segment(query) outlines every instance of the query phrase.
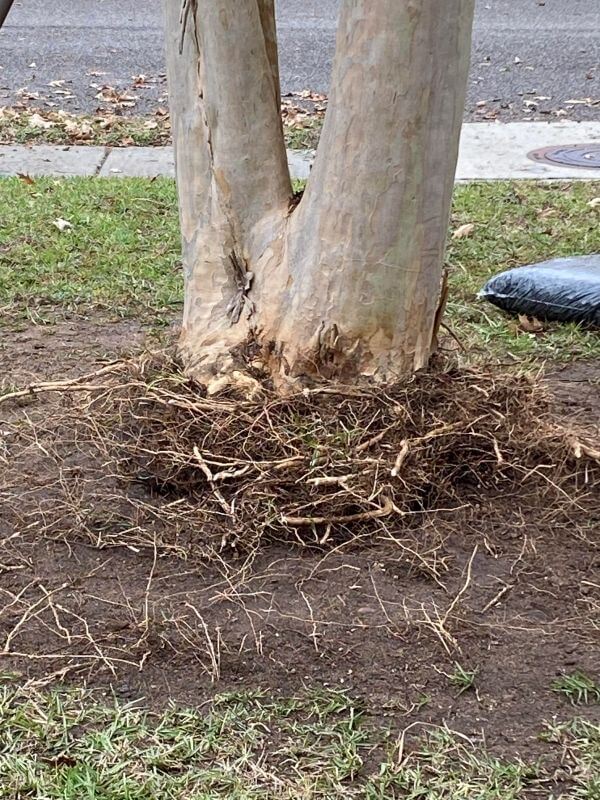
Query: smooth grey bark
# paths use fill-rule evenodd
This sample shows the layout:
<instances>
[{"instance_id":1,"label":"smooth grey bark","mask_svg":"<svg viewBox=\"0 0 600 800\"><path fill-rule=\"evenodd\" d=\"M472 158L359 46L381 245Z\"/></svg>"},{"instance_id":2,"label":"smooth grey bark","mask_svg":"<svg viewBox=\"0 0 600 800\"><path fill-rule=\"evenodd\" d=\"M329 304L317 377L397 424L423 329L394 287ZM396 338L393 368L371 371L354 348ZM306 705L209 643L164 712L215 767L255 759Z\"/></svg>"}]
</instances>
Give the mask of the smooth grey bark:
<instances>
[{"instance_id":1,"label":"smooth grey bark","mask_svg":"<svg viewBox=\"0 0 600 800\"><path fill-rule=\"evenodd\" d=\"M309 377L362 378L388 381L426 365L434 345L436 314L440 301L444 251L467 82L474 0L345 0L342 4L329 106L315 164L301 203L290 213L291 191L279 114L279 92L273 0L186 0L183 16L179 0L166 0L169 37L169 74L186 273L186 298L181 350L189 369L199 376L218 376L234 369L239 349L251 343L268 371L283 383Z\"/></svg>"}]
</instances>

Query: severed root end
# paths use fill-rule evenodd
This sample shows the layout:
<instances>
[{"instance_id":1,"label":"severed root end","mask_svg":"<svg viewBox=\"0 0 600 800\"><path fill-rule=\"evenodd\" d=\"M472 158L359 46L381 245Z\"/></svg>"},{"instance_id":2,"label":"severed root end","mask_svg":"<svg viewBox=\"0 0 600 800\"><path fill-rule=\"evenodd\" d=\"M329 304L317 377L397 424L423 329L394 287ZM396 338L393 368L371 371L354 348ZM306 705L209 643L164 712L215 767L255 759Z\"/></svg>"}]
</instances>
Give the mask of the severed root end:
<instances>
[{"instance_id":1,"label":"severed root end","mask_svg":"<svg viewBox=\"0 0 600 800\"><path fill-rule=\"evenodd\" d=\"M248 400L255 400L264 394L264 389L262 384L258 380L247 374L239 370L235 370L229 374L225 374L213 377L206 382L207 395L211 397L216 396L227 390L231 390Z\"/></svg>"}]
</instances>

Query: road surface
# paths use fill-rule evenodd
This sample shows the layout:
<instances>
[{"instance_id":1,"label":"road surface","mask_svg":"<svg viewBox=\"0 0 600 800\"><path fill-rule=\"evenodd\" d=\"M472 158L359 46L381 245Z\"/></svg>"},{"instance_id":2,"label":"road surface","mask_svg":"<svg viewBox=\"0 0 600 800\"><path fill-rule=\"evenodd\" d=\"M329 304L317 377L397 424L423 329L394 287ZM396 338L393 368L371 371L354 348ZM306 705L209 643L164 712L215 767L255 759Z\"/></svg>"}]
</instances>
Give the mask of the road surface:
<instances>
[{"instance_id":1,"label":"road surface","mask_svg":"<svg viewBox=\"0 0 600 800\"><path fill-rule=\"evenodd\" d=\"M104 105L97 97L102 85L114 86L135 98L123 110L133 113L149 111L165 101L165 93L161 0L20 0L15 4L0 35L0 104L9 104L23 100L31 105L51 103L71 111L91 111ZM478 0L466 119L600 119L600 0ZM327 92L330 73L339 0L278 0L282 86L284 93L309 88L318 92ZM144 74L148 79L131 90L133 76Z\"/></svg>"}]
</instances>

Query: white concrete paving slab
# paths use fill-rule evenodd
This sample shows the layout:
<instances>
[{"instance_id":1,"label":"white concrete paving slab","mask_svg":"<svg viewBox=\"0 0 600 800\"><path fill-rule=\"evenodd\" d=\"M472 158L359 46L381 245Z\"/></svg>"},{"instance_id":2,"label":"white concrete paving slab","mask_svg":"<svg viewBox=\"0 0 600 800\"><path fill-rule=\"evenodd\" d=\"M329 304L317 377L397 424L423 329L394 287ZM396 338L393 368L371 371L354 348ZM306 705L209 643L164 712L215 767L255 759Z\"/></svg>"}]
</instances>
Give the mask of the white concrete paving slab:
<instances>
[{"instance_id":1,"label":"white concrete paving slab","mask_svg":"<svg viewBox=\"0 0 600 800\"><path fill-rule=\"evenodd\" d=\"M111 149L100 171L100 177L145 177L150 178L160 176L175 177L174 155L171 147L129 147L127 148L115 148Z\"/></svg>"},{"instance_id":2,"label":"white concrete paving slab","mask_svg":"<svg viewBox=\"0 0 600 800\"><path fill-rule=\"evenodd\" d=\"M600 122L564 122L469 123L463 126L456 181L515 179L562 180L600 179L600 169L560 166L531 160L528 155L532 150L559 145L600 145ZM139 177L174 176L174 159L171 147L108 148L81 146L66 147L41 145L37 146L0 146L0 175L13 175L19 173L34 175L99 175L103 177ZM292 177L303 179L308 177L314 157L314 151L288 151L288 160Z\"/></svg>"},{"instance_id":3,"label":"white concrete paving slab","mask_svg":"<svg viewBox=\"0 0 600 800\"><path fill-rule=\"evenodd\" d=\"M306 180L309 176L315 154L314 151L306 150L293 151L289 150L287 154L290 173L293 179L301 179Z\"/></svg>"},{"instance_id":4,"label":"white concrete paving slab","mask_svg":"<svg viewBox=\"0 0 600 800\"><path fill-rule=\"evenodd\" d=\"M136 148L115 148L111 150L100 172L100 177L117 177L121 176L150 177L163 176L174 177L175 173L174 158L171 147L138 147ZM313 151L288 151L288 162L292 177L298 179L304 179L308 178L314 155Z\"/></svg>"},{"instance_id":5,"label":"white concrete paving slab","mask_svg":"<svg viewBox=\"0 0 600 800\"><path fill-rule=\"evenodd\" d=\"M90 146L59 146L39 145L35 146L15 145L0 146L0 175L14 175L19 173L34 176L92 176L97 174L105 156L105 148Z\"/></svg>"},{"instance_id":6,"label":"white concrete paving slab","mask_svg":"<svg viewBox=\"0 0 600 800\"><path fill-rule=\"evenodd\" d=\"M600 168L563 167L536 162L528 158L528 154L536 149L558 145L591 144L600 144L600 123L567 121L550 123L537 122L493 123L474 123L463 125L457 174L457 181L516 179L600 179Z\"/></svg>"}]
</instances>

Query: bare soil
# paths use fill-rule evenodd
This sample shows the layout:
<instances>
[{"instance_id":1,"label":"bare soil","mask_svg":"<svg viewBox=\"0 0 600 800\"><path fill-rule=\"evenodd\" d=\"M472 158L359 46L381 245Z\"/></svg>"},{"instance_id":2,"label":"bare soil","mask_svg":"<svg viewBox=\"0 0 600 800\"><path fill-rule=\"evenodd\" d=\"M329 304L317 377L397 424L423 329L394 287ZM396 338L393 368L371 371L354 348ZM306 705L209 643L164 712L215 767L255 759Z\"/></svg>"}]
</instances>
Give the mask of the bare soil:
<instances>
[{"instance_id":1,"label":"bare soil","mask_svg":"<svg viewBox=\"0 0 600 800\"><path fill-rule=\"evenodd\" d=\"M137 541L135 531L124 532L119 546L107 546L100 525L96 546L75 538L44 536L22 524L28 518L29 486L55 434L50 425L57 396L48 395L0 409L0 671L18 671L24 680L110 687L123 699L145 698L152 707L170 700L196 706L223 690L260 687L285 696L315 685L344 688L363 699L370 715L400 729L416 721L443 723L470 736L484 733L488 746L496 753L532 760L544 751L539 736L545 720L570 718L574 715L567 699L551 690L556 676L581 670L597 678L600 659L600 520L548 522L543 508L524 517L513 497L495 498L495 515L476 508L388 536L326 549L274 543L245 560L242 556L208 564L186 543L167 548ZM41 379L62 379L89 372L142 346L145 332L136 324L74 319L49 328L25 327L19 331L1 331L0 368L4 387ZM600 420L599 363L582 363L547 373L562 414L578 416L592 427ZM474 687L461 694L450 678L457 664L477 672ZM20 424L40 432L24 451L11 432ZM594 706L577 709L582 716L598 714ZM427 553L427 570L419 556Z\"/></svg>"}]
</instances>

